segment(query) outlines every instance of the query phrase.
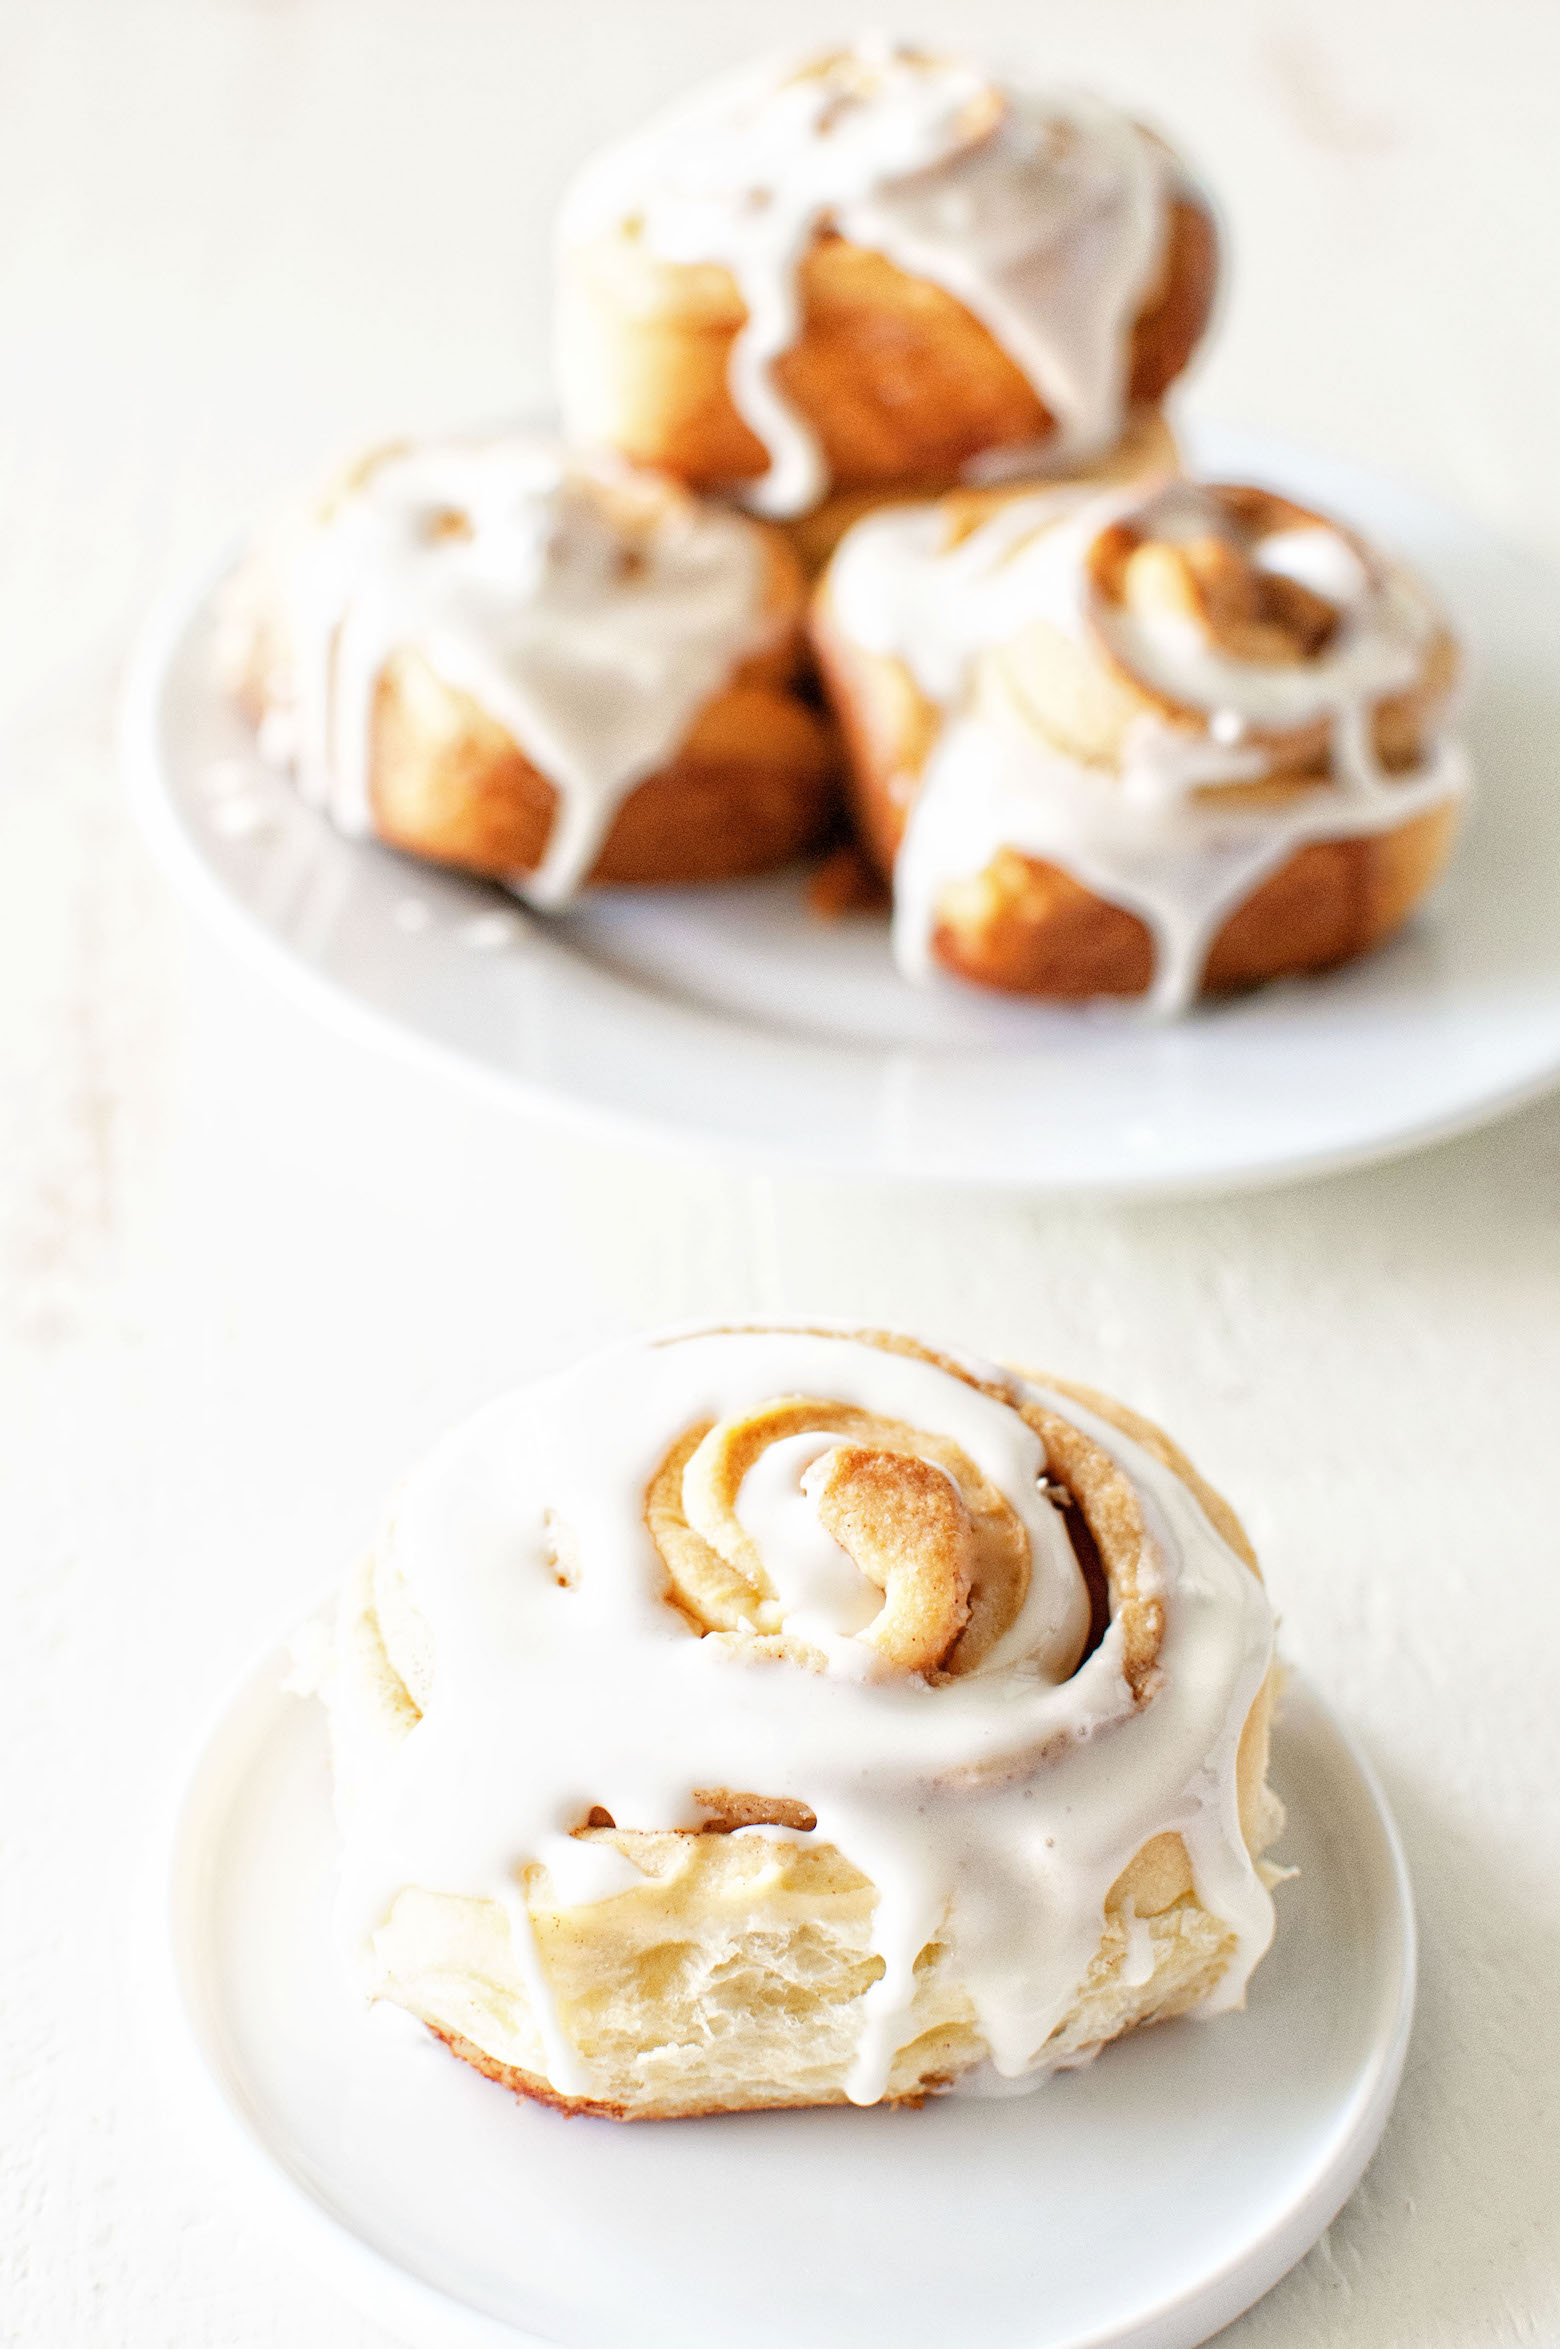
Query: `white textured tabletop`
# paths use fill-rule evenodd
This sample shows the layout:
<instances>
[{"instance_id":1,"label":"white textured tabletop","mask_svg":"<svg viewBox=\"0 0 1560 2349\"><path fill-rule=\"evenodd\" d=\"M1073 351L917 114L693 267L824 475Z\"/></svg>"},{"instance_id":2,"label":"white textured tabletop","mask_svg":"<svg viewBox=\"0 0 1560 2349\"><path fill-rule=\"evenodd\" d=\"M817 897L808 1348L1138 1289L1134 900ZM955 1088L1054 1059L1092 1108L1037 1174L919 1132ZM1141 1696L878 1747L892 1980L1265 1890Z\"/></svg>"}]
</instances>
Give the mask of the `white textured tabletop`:
<instances>
[{"instance_id":1,"label":"white textured tabletop","mask_svg":"<svg viewBox=\"0 0 1560 2349\"><path fill-rule=\"evenodd\" d=\"M1447 2349L1560 2338L1560 1720L1553 1669L1560 1638L1560 1102L1395 1168L1237 1202L1112 1212L894 1196L737 1177L568 1141L313 1027L190 935L132 833L115 788L112 720L125 649L148 596L331 450L366 436L492 417L542 396L548 209L573 158L700 69L781 35L851 27L855 12L804 0L11 0L0 12L0 970L6 1483L0 1725L0 2340L25 2344L337 2349L384 2339L279 2254L171 2107L136 1978L135 1932L152 1848L189 1745L228 1677L340 1567L407 1457L494 1388L647 1320L802 1306L900 1323L1063 1367L1163 1416L1249 1519L1285 1617L1285 1641L1359 1729L1397 1807L1419 1888L1425 1946L1421 2012L1401 2103L1367 2181L1309 2259L1228 2336L1248 2345ZM1135 100L1177 130L1228 202L1237 264L1227 319L1195 391L1203 406L1392 466L1560 560L1558 13L1542 0L1174 0L905 0L907 28L959 32Z\"/></svg>"}]
</instances>

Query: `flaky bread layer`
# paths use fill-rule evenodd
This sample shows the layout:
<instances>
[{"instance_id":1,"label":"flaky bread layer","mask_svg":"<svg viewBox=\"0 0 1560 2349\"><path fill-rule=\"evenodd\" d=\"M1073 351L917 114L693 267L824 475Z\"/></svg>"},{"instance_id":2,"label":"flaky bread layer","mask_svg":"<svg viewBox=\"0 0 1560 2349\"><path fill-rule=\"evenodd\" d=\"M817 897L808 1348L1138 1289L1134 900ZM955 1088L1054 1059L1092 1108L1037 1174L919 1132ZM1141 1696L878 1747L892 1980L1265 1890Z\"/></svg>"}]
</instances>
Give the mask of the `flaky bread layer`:
<instances>
[{"instance_id":1,"label":"flaky bread layer","mask_svg":"<svg viewBox=\"0 0 1560 2349\"><path fill-rule=\"evenodd\" d=\"M845 2104L852 2039L849 2009L865 1987L859 1944L809 1953L818 1964L793 2025L764 2036L749 2028L728 2048L713 2052L704 2034L723 2011L746 2023L753 2002L776 2004L774 1951L758 1931L711 1933L676 1944L675 1961L688 1970L690 1988L719 1979L720 2002L701 1988L689 2044L661 2048L653 2065L636 2049L622 2051L600 2094L561 2096L538 2068L540 2047L519 2037L531 2061L507 2061L491 2052L491 2042L507 2025L469 1982L420 1978L414 1986L422 2021L458 2057L511 2091L565 2112L625 2120L706 2117L743 2111ZM1231 1936L1189 1899L1154 1917L1135 1912L1146 1926L1153 1965L1149 1982L1134 1990L1121 1981L1129 1946L1129 1921L1122 1906L1107 1913L1099 1950L1052 2048L1059 2063L1087 2061L1098 2048L1127 2032L1186 2014L1216 1985L1230 1954ZM984 2061L986 2049L966 2011L927 2025L898 2056L883 2103L912 2106L945 2091ZM669 2030L677 2026L678 2004L662 1990L658 2014ZM838 2006L845 2029L831 2028L817 2010L828 2002ZM469 2015L483 2039L466 2037L452 2018ZM921 1993L927 2011L939 2004L936 1979ZM411 2001L397 1989L386 1989L403 2006ZM755 2074L760 2055L770 2068Z\"/></svg>"}]
</instances>

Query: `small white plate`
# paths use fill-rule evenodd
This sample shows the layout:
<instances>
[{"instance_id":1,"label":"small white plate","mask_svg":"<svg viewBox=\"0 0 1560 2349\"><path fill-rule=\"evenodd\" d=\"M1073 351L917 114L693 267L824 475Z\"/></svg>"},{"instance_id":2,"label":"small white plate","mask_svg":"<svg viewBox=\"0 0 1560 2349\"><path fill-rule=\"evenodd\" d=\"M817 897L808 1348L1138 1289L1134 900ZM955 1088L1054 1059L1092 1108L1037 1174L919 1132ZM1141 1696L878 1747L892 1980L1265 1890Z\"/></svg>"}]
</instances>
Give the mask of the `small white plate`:
<instances>
[{"instance_id":1,"label":"small white plate","mask_svg":"<svg viewBox=\"0 0 1560 2349\"><path fill-rule=\"evenodd\" d=\"M265 766L213 680L213 583L168 609L150 630L131 695L126 743L136 797L173 873L226 934L328 1009L475 1074L514 1100L638 1138L657 1137L773 1168L1120 1195L1193 1192L1275 1181L1393 1154L1491 1119L1560 1079L1560 579L1414 494L1337 460L1224 429L1194 435L1197 459L1211 470L1265 480L1359 523L1434 579L1480 658L1470 733L1481 790L1461 855L1441 896L1402 940L1348 970L1208 1008L1167 1029L1109 1007L1068 1010L995 999L952 982L923 994L897 978L882 920L810 918L797 874L704 891L599 893L564 920L525 917L500 892L340 838Z\"/></svg>"},{"instance_id":2,"label":"small white plate","mask_svg":"<svg viewBox=\"0 0 1560 2349\"><path fill-rule=\"evenodd\" d=\"M1292 1684L1275 1741L1273 1777L1291 1812L1279 1853L1302 1872L1279 1892L1280 1930L1243 2014L1158 2028L1012 2102L943 2100L914 2113L847 2109L631 2126L554 2115L481 2079L398 2014L373 2020L347 1988L329 1940L335 1845L322 1708L283 1693L284 1659L275 1655L244 1686L203 1753L177 1830L171 1917L178 1996L206 2105L220 2111L249 2186L264 2185L298 2245L357 2304L416 2342L619 2349L1037 2349L1191 2349L1261 2295L1305 2253L1354 2187L1382 2132L1401 2072L1414 1999L1414 1934L1409 1888L1395 1831L1369 1771L1315 1696Z\"/></svg>"}]
</instances>

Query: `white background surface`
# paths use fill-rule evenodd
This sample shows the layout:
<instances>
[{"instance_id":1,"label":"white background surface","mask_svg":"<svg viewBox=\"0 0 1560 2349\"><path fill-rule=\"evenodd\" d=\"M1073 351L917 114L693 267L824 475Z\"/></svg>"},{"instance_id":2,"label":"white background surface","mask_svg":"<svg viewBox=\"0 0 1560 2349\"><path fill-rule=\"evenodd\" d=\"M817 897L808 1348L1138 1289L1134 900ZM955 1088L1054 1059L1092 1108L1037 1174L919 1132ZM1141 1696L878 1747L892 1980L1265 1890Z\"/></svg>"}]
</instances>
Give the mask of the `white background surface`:
<instances>
[{"instance_id":1,"label":"white background surface","mask_svg":"<svg viewBox=\"0 0 1560 2349\"><path fill-rule=\"evenodd\" d=\"M1230 2336L1247 2349L1521 2343L1560 2333L1560 1805L1556 1805L1560 1534L1553 1497L1560 1345L1560 1105L1398 1168L1231 1204L1113 1211L887 1197L732 1177L570 1143L317 1031L191 938L126 825L112 774L113 698L127 640L147 596L333 449L372 433L490 417L542 392L546 212L572 158L693 72L766 39L853 24L854 10L733 0L7 0L0 13L0 1063L4 1142L5 1619L0 1625L0 2338L10 2344L360 2349L384 2339L284 2261L178 2125L132 1996L132 1938L151 1845L190 1744L227 1678L341 1565L411 1452L498 1385L648 1319L818 1305L1040 1358L1161 1413L1248 1517L1300 1657L1362 1733L1396 1804L1419 1885L1426 1952L1420 2022L1396 2119L1362 2189L1316 2253ZM1146 103L1185 138L1233 212L1236 278L1221 343L1196 387L1204 405L1393 466L1560 559L1557 452L1560 17L1544 1L959 0L959 28ZM935 31L949 9L905 0L898 21Z\"/></svg>"}]
</instances>

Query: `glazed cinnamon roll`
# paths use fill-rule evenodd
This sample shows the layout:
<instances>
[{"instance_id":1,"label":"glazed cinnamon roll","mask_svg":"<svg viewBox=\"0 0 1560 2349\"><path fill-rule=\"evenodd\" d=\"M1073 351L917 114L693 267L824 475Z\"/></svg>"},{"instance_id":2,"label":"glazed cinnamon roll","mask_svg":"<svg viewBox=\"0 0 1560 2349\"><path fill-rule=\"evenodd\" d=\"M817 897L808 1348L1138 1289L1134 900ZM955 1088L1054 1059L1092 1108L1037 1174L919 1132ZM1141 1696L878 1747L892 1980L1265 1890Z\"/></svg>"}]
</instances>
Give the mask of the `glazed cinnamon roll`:
<instances>
[{"instance_id":1,"label":"glazed cinnamon roll","mask_svg":"<svg viewBox=\"0 0 1560 2349\"><path fill-rule=\"evenodd\" d=\"M568 429L701 486L740 487L755 512L805 516L830 494L952 484L971 465L1044 472L1087 468L1121 441L1133 411L1153 408L1186 365L1208 320L1217 274L1217 239L1208 205L1162 141L1093 99L1033 92L1000 82L971 62L875 37L796 61L767 62L705 88L585 169L566 203L561 232L559 374Z\"/></svg>"},{"instance_id":2,"label":"glazed cinnamon roll","mask_svg":"<svg viewBox=\"0 0 1560 2349\"><path fill-rule=\"evenodd\" d=\"M633 1342L498 1402L450 1437L404 1486L376 1547L343 1595L326 1682L344 1846L341 1923L357 1978L505 2086L572 2110L651 2118L770 2106L915 2100L933 2091L1031 2085L1141 2024L1237 2006L1274 1927L1262 1853L1283 1820L1265 1777L1274 1680L1271 1615L1248 1543L1230 1511L1159 1431L1105 1398L870 1330L789 1325L688 1331Z\"/></svg>"},{"instance_id":3,"label":"glazed cinnamon roll","mask_svg":"<svg viewBox=\"0 0 1560 2349\"><path fill-rule=\"evenodd\" d=\"M1038 492L979 503L959 497L866 519L843 542L816 601L815 639L849 743L860 828L894 883L897 956L906 974L922 980L938 967L993 988L1050 997L1145 996L1161 1011L1180 1011L1198 994L1341 964L1396 931L1441 873L1457 826L1468 770L1452 728L1460 656L1449 627L1421 583L1350 530L1263 488L1175 482L1111 493Z\"/></svg>"},{"instance_id":4,"label":"glazed cinnamon roll","mask_svg":"<svg viewBox=\"0 0 1560 2349\"><path fill-rule=\"evenodd\" d=\"M536 906L558 907L591 882L671 883L724 879L777 866L809 847L829 823L837 797L837 755L832 729L806 694L802 574L779 534L610 459L582 459L543 439L518 437L390 448L371 455L318 504L282 525L230 591L223 653L228 678L269 756L293 768L301 791L348 832L503 881Z\"/></svg>"}]
</instances>

